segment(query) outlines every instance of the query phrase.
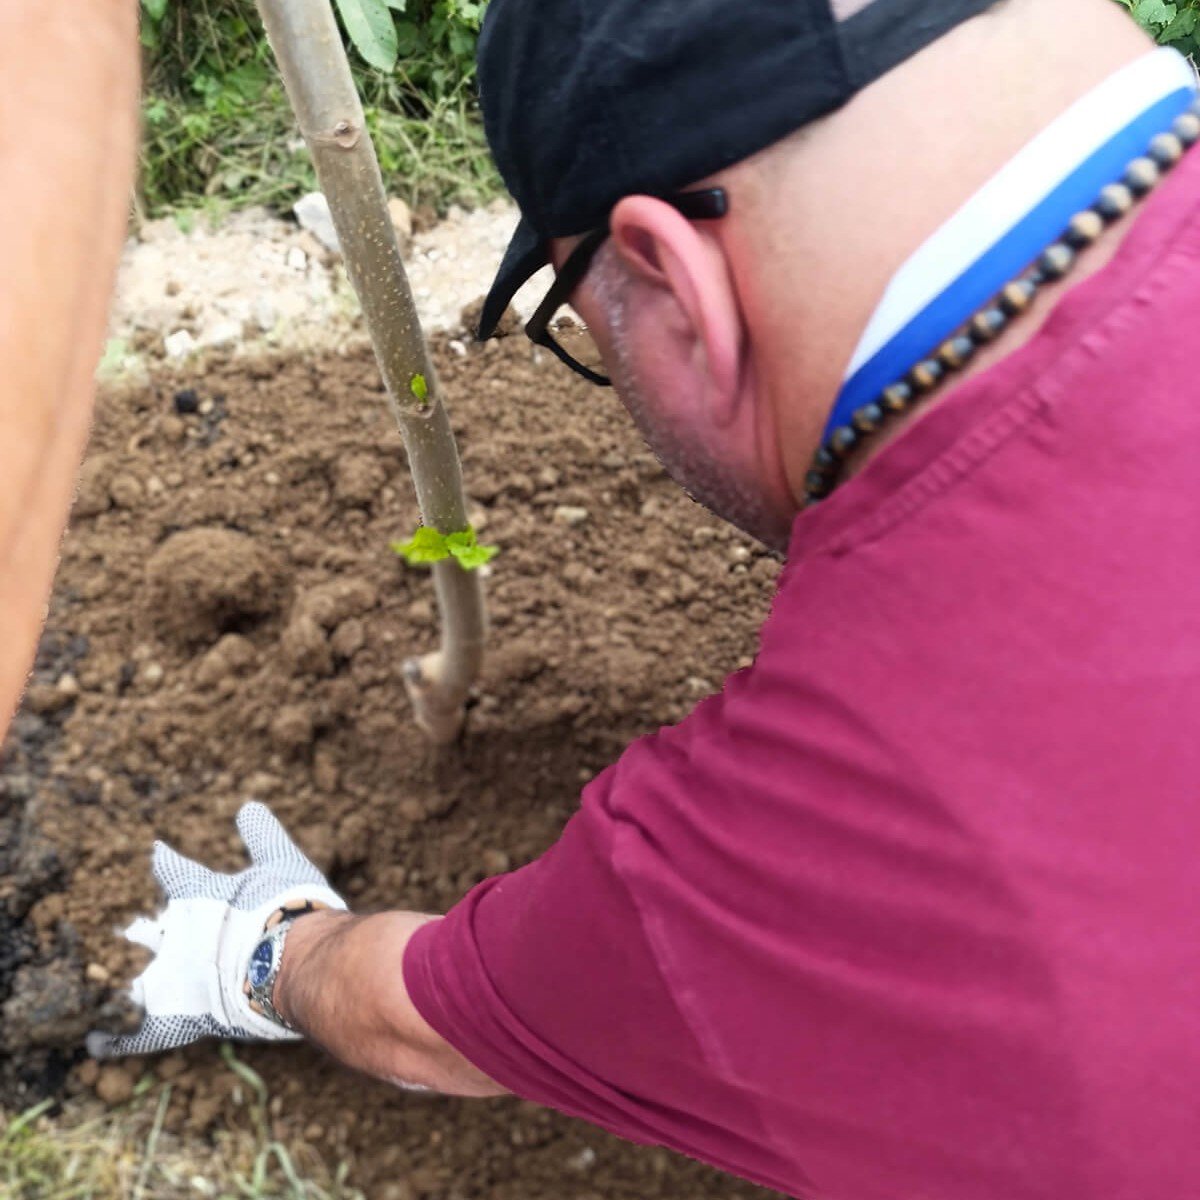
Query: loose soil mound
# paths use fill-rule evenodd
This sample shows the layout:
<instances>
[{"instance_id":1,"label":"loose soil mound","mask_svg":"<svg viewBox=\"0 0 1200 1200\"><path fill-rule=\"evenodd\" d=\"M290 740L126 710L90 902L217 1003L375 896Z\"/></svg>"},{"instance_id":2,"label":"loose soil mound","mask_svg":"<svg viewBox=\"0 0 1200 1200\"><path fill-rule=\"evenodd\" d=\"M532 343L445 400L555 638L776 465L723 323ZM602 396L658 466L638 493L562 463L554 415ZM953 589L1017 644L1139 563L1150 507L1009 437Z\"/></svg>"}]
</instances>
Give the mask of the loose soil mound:
<instances>
[{"instance_id":1,"label":"loose soil mound","mask_svg":"<svg viewBox=\"0 0 1200 1200\"><path fill-rule=\"evenodd\" d=\"M689 502L661 473L610 394L579 384L515 337L489 347L438 351L483 540L501 546L489 583L494 648L464 743L438 752L414 731L399 673L403 658L436 642L430 583L387 549L417 524L401 443L389 423L370 351L361 346L321 359L209 361L202 373L166 375L104 394L34 680L0 762L0 1105L19 1107L43 1095L88 1087L110 1102L125 1097L143 1069L174 1082L167 1127L200 1136L233 1116L229 1075L209 1045L147 1063L98 1068L79 1059L79 1036L90 1025L118 1020L117 991L141 966L112 930L158 901L147 864L154 836L224 870L241 864L232 815L247 797L267 801L356 907L445 910L480 878L526 862L552 843L576 804L579 787L636 737L683 715L753 651L777 566ZM272 1091L277 1136L344 1158L367 1195L512 1198L749 1197L757 1192L660 1151L638 1149L516 1101L464 1102L408 1095L349 1076L307 1048L245 1051Z\"/></svg>"}]
</instances>

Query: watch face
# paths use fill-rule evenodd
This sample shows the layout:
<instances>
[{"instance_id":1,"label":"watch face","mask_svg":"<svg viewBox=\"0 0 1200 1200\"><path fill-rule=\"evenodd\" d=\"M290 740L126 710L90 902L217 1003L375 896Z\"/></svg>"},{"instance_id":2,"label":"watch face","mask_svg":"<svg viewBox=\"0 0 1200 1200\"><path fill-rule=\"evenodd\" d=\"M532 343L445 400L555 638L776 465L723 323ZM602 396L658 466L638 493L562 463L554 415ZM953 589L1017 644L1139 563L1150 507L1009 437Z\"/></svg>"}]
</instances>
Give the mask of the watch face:
<instances>
[{"instance_id":1,"label":"watch face","mask_svg":"<svg viewBox=\"0 0 1200 1200\"><path fill-rule=\"evenodd\" d=\"M270 974L274 959L274 948L272 942L264 941L258 944L253 953L249 964L248 975L249 981L252 987L257 988L263 986Z\"/></svg>"}]
</instances>

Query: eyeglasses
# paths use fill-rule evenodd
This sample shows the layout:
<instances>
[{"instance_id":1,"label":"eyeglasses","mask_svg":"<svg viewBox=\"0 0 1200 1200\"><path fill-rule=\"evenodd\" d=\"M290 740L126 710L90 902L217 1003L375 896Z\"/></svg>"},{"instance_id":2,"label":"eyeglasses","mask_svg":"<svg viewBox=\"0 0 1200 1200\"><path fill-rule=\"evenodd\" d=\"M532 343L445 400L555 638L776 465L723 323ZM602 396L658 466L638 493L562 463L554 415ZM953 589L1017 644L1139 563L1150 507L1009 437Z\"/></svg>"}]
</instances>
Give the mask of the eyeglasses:
<instances>
[{"instance_id":1,"label":"eyeglasses","mask_svg":"<svg viewBox=\"0 0 1200 1200\"><path fill-rule=\"evenodd\" d=\"M550 330L550 324L556 313L570 298L584 278L600 248L610 235L610 229L608 225L586 235L563 264L551 289L525 327L525 332L532 342L547 349L576 373L597 386L611 386L611 379L579 361L556 340ZM661 199L689 220L711 220L725 217L729 208L727 193L721 187L675 194Z\"/></svg>"}]
</instances>

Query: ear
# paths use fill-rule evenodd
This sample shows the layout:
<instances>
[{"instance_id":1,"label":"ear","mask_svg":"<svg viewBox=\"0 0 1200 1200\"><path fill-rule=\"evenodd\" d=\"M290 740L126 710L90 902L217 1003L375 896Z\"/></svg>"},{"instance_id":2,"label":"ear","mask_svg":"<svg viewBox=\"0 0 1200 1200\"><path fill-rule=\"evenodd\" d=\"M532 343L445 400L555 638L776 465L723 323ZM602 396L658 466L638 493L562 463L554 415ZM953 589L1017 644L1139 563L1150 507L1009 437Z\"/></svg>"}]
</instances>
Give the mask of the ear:
<instances>
[{"instance_id":1,"label":"ear","mask_svg":"<svg viewBox=\"0 0 1200 1200\"><path fill-rule=\"evenodd\" d=\"M743 325L732 274L719 241L699 223L694 224L665 202L650 197L636 196L622 199L611 214L610 227L614 248L639 284L650 290L648 316L655 322L657 334L669 341L669 349L690 373L715 425L724 426L732 421L739 406L745 369Z\"/></svg>"}]
</instances>

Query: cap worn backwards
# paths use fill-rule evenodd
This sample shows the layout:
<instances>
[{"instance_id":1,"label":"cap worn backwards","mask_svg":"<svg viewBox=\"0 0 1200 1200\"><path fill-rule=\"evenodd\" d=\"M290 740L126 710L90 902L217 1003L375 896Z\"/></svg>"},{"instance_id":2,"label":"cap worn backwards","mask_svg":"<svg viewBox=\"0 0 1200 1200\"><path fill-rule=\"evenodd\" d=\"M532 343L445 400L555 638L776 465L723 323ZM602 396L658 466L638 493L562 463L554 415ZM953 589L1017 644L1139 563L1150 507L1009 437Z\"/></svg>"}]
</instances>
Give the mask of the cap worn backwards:
<instances>
[{"instance_id":1,"label":"cap worn backwards","mask_svg":"<svg viewBox=\"0 0 1200 1200\"><path fill-rule=\"evenodd\" d=\"M479 45L480 93L488 139L504 180L523 214L483 310L478 336L490 337L517 289L548 260L546 241L602 227L619 199L630 194L667 195L745 159L848 101L855 93L963 21L994 5L994 0L491 0Z\"/></svg>"}]
</instances>

